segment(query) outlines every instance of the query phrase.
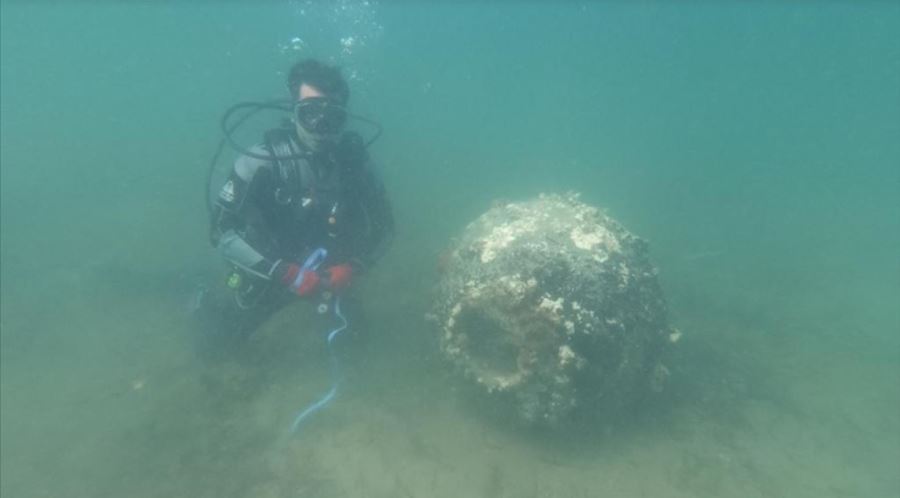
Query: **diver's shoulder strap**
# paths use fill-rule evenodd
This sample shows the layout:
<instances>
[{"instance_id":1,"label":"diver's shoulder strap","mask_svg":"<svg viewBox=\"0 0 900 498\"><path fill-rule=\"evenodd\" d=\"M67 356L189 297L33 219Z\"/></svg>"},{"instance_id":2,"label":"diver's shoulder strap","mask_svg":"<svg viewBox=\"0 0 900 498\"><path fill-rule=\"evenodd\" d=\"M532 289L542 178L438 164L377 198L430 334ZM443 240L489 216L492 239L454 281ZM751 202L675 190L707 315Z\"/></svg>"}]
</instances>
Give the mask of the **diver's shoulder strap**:
<instances>
[{"instance_id":1,"label":"diver's shoulder strap","mask_svg":"<svg viewBox=\"0 0 900 498\"><path fill-rule=\"evenodd\" d=\"M368 152L361 135L352 131L345 131L340 138L336 149L337 151L336 158L344 174L357 174L365 165L369 159Z\"/></svg>"},{"instance_id":2,"label":"diver's shoulder strap","mask_svg":"<svg viewBox=\"0 0 900 498\"><path fill-rule=\"evenodd\" d=\"M315 176L308 159L295 157L299 155L305 155L304 151L294 138L294 131L288 128L275 128L267 131L264 136L266 147L274 158L273 163L279 177L290 192L300 193L306 190L312 190L315 185Z\"/></svg>"}]
</instances>

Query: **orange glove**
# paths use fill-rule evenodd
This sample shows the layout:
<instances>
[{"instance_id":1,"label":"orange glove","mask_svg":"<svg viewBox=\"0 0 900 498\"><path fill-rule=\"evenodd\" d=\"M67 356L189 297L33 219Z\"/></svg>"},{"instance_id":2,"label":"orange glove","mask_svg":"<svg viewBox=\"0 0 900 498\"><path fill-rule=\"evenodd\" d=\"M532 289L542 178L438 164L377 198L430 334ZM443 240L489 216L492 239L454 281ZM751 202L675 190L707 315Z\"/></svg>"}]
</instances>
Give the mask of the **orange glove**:
<instances>
[{"instance_id":1,"label":"orange glove","mask_svg":"<svg viewBox=\"0 0 900 498\"><path fill-rule=\"evenodd\" d=\"M281 281L285 284L295 293L300 296L306 296L314 292L317 288L320 282L320 277L315 271L305 270L295 264L289 264L285 269Z\"/></svg>"},{"instance_id":2,"label":"orange glove","mask_svg":"<svg viewBox=\"0 0 900 498\"><path fill-rule=\"evenodd\" d=\"M339 290L347 287L350 283L352 276L352 269L351 264L343 264L332 266L326 269L325 272L328 275L327 282L328 287L333 290Z\"/></svg>"}]
</instances>

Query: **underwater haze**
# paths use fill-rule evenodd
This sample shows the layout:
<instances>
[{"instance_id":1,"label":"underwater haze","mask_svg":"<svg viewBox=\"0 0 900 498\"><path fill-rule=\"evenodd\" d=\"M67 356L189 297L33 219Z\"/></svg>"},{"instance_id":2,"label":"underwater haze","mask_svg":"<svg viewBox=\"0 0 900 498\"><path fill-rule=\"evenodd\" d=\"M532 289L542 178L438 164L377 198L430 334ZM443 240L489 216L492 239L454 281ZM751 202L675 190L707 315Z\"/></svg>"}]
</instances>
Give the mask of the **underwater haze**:
<instances>
[{"instance_id":1,"label":"underwater haze","mask_svg":"<svg viewBox=\"0 0 900 498\"><path fill-rule=\"evenodd\" d=\"M645 497L900 497L900 4L893 2L378 2L370 0L250 2L0 2L0 496L7 497L344 497L515 498ZM545 432L516 427L476 396L440 357L435 327L426 320L442 254L464 227L496 202L571 191L649 242L674 326L684 333L670 362L671 381L659 398L632 414ZM330 380L325 334L333 324L301 300L273 316L237 353L213 360L196 337L192 317L198 286L223 283L223 263L209 244L205 196L209 160L220 139L219 120L230 104L286 97L285 71L304 56L340 64L350 83L352 112L377 120L385 131L369 150L379 163L395 211L398 233L389 254L355 286L366 318L336 344L343 376L338 396L291 435L293 415L328 391ZM283 117L265 113L239 137L245 142Z\"/></svg>"}]
</instances>

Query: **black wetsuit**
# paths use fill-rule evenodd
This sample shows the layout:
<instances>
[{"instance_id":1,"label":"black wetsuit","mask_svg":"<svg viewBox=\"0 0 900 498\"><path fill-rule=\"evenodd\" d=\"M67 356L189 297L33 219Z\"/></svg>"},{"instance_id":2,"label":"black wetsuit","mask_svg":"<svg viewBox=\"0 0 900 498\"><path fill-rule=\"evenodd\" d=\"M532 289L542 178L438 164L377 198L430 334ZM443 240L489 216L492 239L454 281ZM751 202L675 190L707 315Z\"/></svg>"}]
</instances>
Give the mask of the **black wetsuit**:
<instances>
[{"instance_id":1,"label":"black wetsuit","mask_svg":"<svg viewBox=\"0 0 900 498\"><path fill-rule=\"evenodd\" d=\"M365 271L386 251L393 234L393 216L381 181L376 173L359 136L348 132L337 143L313 154L299 144L294 130L285 128L267 131L264 143L249 149L255 155L279 158L270 160L244 155L238 158L228 179L220 191L212 211L211 242L234 268L240 277L228 302L216 305L217 321L245 333L250 331L273 312L294 297L280 281L279 271L288 263L302 264L309 254L320 248L327 250L327 258L321 268L349 262L356 274ZM304 156L285 159L286 156Z\"/></svg>"}]
</instances>

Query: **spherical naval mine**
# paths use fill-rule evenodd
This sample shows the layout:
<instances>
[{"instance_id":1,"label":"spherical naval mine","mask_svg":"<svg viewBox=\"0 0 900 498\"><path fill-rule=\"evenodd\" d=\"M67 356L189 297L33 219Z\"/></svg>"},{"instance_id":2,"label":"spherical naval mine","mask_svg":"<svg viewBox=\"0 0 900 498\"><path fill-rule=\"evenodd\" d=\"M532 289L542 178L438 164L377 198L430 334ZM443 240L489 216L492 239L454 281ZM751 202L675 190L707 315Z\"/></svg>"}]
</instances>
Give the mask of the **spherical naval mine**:
<instances>
[{"instance_id":1,"label":"spherical naval mine","mask_svg":"<svg viewBox=\"0 0 900 498\"><path fill-rule=\"evenodd\" d=\"M669 326L665 302L645 243L598 209L580 202L576 194L542 195L535 200L496 205L467 226L446 258L431 317L436 321L443 355L471 383L512 410L520 421L533 425L556 426L580 410L625 407L663 387L669 371L663 363L677 333Z\"/></svg>"}]
</instances>

